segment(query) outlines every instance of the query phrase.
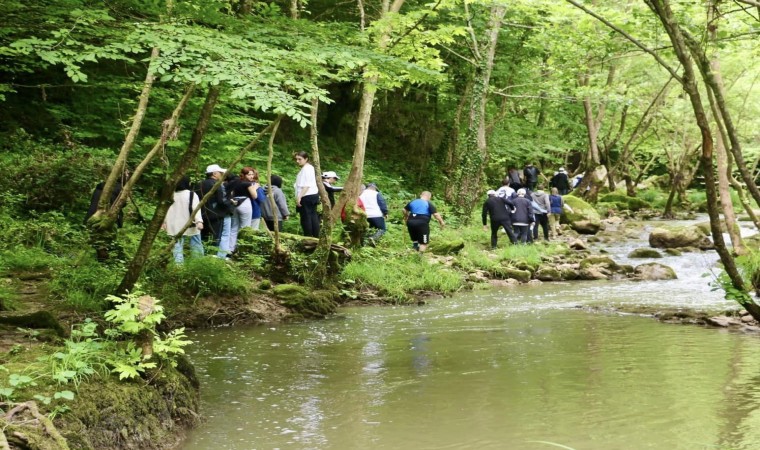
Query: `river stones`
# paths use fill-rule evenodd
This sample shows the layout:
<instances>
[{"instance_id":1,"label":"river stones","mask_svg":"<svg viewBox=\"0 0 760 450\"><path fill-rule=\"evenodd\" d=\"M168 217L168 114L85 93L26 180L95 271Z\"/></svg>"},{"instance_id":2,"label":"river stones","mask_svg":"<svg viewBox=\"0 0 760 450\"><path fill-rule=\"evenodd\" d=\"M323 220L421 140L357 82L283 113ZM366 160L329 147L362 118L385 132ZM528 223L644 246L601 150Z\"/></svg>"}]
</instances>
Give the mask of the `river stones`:
<instances>
[{"instance_id":1,"label":"river stones","mask_svg":"<svg viewBox=\"0 0 760 450\"><path fill-rule=\"evenodd\" d=\"M651 247L660 248L671 248L694 247L702 249L710 249L714 247L712 243L697 226L688 226L676 229L660 228L656 228L652 230L649 236L649 243Z\"/></svg>"},{"instance_id":2,"label":"river stones","mask_svg":"<svg viewBox=\"0 0 760 450\"><path fill-rule=\"evenodd\" d=\"M666 280L676 279L677 277L675 272L671 267L658 263L653 262L640 265L635 267L634 272L634 279L643 281Z\"/></svg>"},{"instance_id":3,"label":"river stones","mask_svg":"<svg viewBox=\"0 0 760 450\"><path fill-rule=\"evenodd\" d=\"M628 258L663 258L662 254L658 251L654 249L650 248L637 248L628 254Z\"/></svg>"},{"instance_id":4,"label":"river stones","mask_svg":"<svg viewBox=\"0 0 760 450\"><path fill-rule=\"evenodd\" d=\"M599 199L599 203L608 203L614 205L616 209L621 210L638 211L651 208L651 205L647 201L634 197L628 197L627 195L618 193L612 193L605 195Z\"/></svg>"},{"instance_id":5,"label":"river stones","mask_svg":"<svg viewBox=\"0 0 760 450\"><path fill-rule=\"evenodd\" d=\"M574 239L571 243L570 241L569 248L570 248L574 250L587 250L588 246L580 239Z\"/></svg>"},{"instance_id":6,"label":"river stones","mask_svg":"<svg viewBox=\"0 0 760 450\"><path fill-rule=\"evenodd\" d=\"M562 214L561 218L563 223L567 223L575 231L582 234L595 234L601 229L601 218L595 208L583 200L577 197L570 195L563 197L566 204L572 208L572 212L565 209Z\"/></svg>"},{"instance_id":7,"label":"river stones","mask_svg":"<svg viewBox=\"0 0 760 450\"><path fill-rule=\"evenodd\" d=\"M516 280L522 283L526 283L531 279L532 273L527 270L522 270L517 268L511 267L503 267L499 269L500 274L505 278L511 278Z\"/></svg>"},{"instance_id":8,"label":"river stones","mask_svg":"<svg viewBox=\"0 0 760 450\"><path fill-rule=\"evenodd\" d=\"M563 280L561 271L555 268L551 267L541 267L534 275L537 280L544 281L559 281Z\"/></svg>"}]
</instances>

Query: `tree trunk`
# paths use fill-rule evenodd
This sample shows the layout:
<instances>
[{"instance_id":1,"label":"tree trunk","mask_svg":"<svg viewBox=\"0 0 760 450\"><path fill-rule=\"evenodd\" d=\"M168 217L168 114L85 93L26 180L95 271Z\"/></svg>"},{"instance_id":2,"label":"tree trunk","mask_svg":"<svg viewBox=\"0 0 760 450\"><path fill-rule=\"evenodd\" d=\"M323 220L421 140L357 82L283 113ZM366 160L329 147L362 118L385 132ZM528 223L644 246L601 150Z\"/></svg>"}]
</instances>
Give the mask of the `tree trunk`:
<instances>
[{"instance_id":1,"label":"tree trunk","mask_svg":"<svg viewBox=\"0 0 760 450\"><path fill-rule=\"evenodd\" d=\"M458 188L455 199L458 207L455 211L465 224L470 222L473 209L477 203L483 172L488 160L488 151L486 139L486 106L488 99L490 82L499 34L506 11L506 7L502 5L493 5L490 10L490 17L484 40L485 47L481 53L485 55L478 62L473 79L473 88L470 96L469 115L469 122L464 141L457 152L459 158L456 184Z\"/></svg>"},{"instance_id":2,"label":"tree trunk","mask_svg":"<svg viewBox=\"0 0 760 450\"><path fill-rule=\"evenodd\" d=\"M356 128L354 152L351 169L342 193L331 212L333 220L337 220L346 204L354 205L359 195L359 189L363 175L363 169L366 150L366 144L369 130L371 115L379 78L378 76L371 76L364 80ZM383 6L381 20L391 14L398 13L406 0L393 0L393 4L388 0L383 0ZM378 42L378 49L381 53L387 48L392 30L388 28L382 32Z\"/></svg>"},{"instance_id":3,"label":"tree trunk","mask_svg":"<svg viewBox=\"0 0 760 450\"><path fill-rule=\"evenodd\" d=\"M156 210L150 222L144 232L138 247L117 290L116 295L122 295L132 290L138 280L147 261L155 239L160 229L173 198L175 186L195 162L200 152L202 141L210 123L211 118L219 96L220 88L213 85L209 90L205 101L200 112L194 131L184 155L164 184L161 192Z\"/></svg>"},{"instance_id":4,"label":"tree trunk","mask_svg":"<svg viewBox=\"0 0 760 450\"><path fill-rule=\"evenodd\" d=\"M730 171L727 160L727 153L720 131L716 136L717 172L718 170L718 184L720 201L726 226L733 248L735 254L741 255L746 253L737 222L730 193L729 176L728 172Z\"/></svg>"},{"instance_id":5,"label":"tree trunk","mask_svg":"<svg viewBox=\"0 0 760 450\"><path fill-rule=\"evenodd\" d=\"M159 55L159 49L156 47L152 49L147 71L133 120L124 142L103 187L99 201L97 210L88 221L87 225L90 231L90 243L95 248L99 262L109 259L109 248L116 239L116 223L120 209L111 207L110 203L113 192L119 179L123 176L128 156L134 145L146 113L150 94L156 77L153 64Z\"/></svg>"},{"instance_id":6,"label":"tree trunk","mask_svg":"<svg viewBox=\"0 0 760 450\"><path fill-rule=\"evenodd\" d=\"M314 288L321 288L327 285L331 284L331 279L337 272L337 268L332 266L330 261L332 242L332 235L335 219L331 211L331 206L327 192L322 182L318 181L318 187L323 213L321 219L319 242L313 255L316 262L314 267L306 278L307 284ZM312 100L311 113L311 118L310 137L312 153L312 159L317 174L322 174L319 151L317 130L319 101L316 97Z\"/></svg>"}]
</instances>

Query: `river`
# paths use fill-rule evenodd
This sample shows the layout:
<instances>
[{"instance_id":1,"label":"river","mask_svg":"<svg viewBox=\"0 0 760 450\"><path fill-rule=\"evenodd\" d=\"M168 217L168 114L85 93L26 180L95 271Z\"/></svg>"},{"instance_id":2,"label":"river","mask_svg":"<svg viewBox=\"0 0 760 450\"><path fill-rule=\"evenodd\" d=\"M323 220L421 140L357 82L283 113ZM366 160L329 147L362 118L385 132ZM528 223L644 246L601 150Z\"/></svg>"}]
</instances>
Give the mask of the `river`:
<instances>
[{"instance_id":1,"label":"river","mask_svg":"<svg viewBox=\"0 0 760 450\"><path fill-rule=\"evenodd\" d=\"M677 271L679 280L641 283L627 281L557 283L470 292L430 302L425 306L345 308L333 319L313 323L205 330L194 333L190 356L201 378L204 424L191 433L182 450L215 449L557 449L760 449L760 362L757 336L698 326L666 325L647 317L599 312L582 306L617 306L623 303L711 309L736 308L710 288L704 275L715 265L716 255L711 251L661 259ZM626 253L643 242L631 242L607 247L616 260L627 264Z\"/></svg>"}]
</instances>

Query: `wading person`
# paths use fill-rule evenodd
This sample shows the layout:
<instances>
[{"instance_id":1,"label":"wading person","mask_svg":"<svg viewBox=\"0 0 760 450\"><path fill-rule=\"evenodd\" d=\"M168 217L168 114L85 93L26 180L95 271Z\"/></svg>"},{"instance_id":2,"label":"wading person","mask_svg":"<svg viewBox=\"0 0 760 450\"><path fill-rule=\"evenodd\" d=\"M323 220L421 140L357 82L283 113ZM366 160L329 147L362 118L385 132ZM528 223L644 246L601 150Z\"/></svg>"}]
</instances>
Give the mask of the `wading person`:
<instances>
[{"instance_id":1,"label":"wading person","mask_svg":"<svg viewBox=\"0 0 760 450\"><path fill-rule=\"evenodd\" d=\"M496 195L496 191L490 190L486 193L488 197L483 205L482 214L483 229L487 231L487 219L490 215L491 225L491 249L497 249L499 227L503 227L511 243L515 245L516 241L512 228L511 217L511 210L513 206L511 199L507 198L503 198Z\"/></svg>"},{"instance_id":2,"label":"wading person","mask_svg":"<svg viewBox=\"0 0 760 450\"><path fill-rule=\"evenodd\" d=\"M189 177L185 176L180 180L175 189L172 205L168 209L166 216L162 225L162 229L166 231L170 236L174 236L182 230L190 217L192 212L199 203L199 197L190 188L190 182ZM195 215L192 223L177 240L173 248L174 261L178 264L184 263L184 243L185 237L189 237L191 252L193 256L202 256L204 252L201 237L201 231L203 228L203 222L201 213L199 210Z\"/></svg>"},{"instance_id":3,"label":"wading person","mask_svg":"<svg viewBox=\"0 0 760 450\"><path fill-rule=\"evenodd\" d=\"M300 216L300 221L304 236L319 237L320 225L320 219L317 211L317 207L319 203L319 197L315 169L309 162L308 154L302 151L295 153L294 157L297 164L301 168L296 178L295 186L297 211Z\"/></svg>"},{"instance_id":4,"label":"wading person","mask_svg":"<svg viewBox=\"0 0 760 450\"><path fill-rule=\"evenodd\" d=\"M429 244L429 237L430 231L429 224L431 217L435 217L442 229L445 224L441 216L437 211L435 207L430 201L432 195L428 190L421 193L419 198L408 203L404 208L404 217L411 240L414 249L420 252L424 252Z\"/></svg>"},{"instance_id":5,"label":"wading person","mask_svg":"<svg viewBox=\"0 0 760 450\"><path fill-rule=\"evenodd\" d=\"M384 235L387 229L385 220L387 217L388 211L386 201L380 192L379 192L375 183L368 183L366 189L360 194L359 198L364 206L369 227L376 230L371 236L367 237L368 243L374 247L379 239Z\"/></svg>"}]
</instances>

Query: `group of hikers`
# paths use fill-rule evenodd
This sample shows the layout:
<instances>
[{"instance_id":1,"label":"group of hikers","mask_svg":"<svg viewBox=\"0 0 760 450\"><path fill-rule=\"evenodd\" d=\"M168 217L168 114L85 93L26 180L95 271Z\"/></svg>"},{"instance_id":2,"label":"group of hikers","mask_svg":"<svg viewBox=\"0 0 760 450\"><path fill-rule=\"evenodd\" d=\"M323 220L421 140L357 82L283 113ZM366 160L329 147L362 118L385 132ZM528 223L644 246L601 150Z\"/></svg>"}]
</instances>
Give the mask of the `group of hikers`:
<instances>
[{"instance_id":1,"label":"group of hikers","mask_svg":"<svg viewBox=\"0 0 760 450\"><path fill-rule=\"evenodd\" d=\"M482 221L484 230L488 231L488 220L490 216L491 249L497 248L499 230L503 229L512 244L533 242L539 240L539 226L546 241L561 234L560 219L563 209L572 210L561 197L570 191L571 181L564 168L560 167L549 182L551 189L550 194L545 193L539 183L539 170L532 164L528 164L524 170L522 179L516 169L510 169L497 190L489 190L482 208Z\"/></svg>"},{"instance_id":2,"label":"group of hikers","mask_svg":"<svg viewBox=\"0 0 760 450\"><path fill-rule=\"evenodd\" d=\"M269 230L282 229L283 222L291 216L282 187L282 177L273 174L268 185L261 185L258 170L246 166L236 175L214 163L206 167L206 178L193 187L188 177L183 178L176 187L173 201L164 220L163 229L170 235L175 235L183 229L202 198L211 190L219 179L224 180L205 205L195 213L190 227L186 229L176 243L173 251L175 262L183 263L184 243L187 237L192 255L204 255L204 241L216 250L215 257L228 258L236 250L238 234L242 228L260 229L262 220ZM510 169L498 190L489 190L482 208L483 229L488 231L487 220L490 216L491 248L497 248L499 229L505 231L511 243L528 243L538 239L540 226L545 240L560 234L559 217L566 205L561 197L571 189L571 181L564 168L560 168L550 180L551 194L545 193L539 185L539 170L532 164L527 164L521 175L515 168ZM294 183L295 204L304 236L319 237L321 219L317 209L320 203L317 174L306 152L294 153L294 160L300 168ZM403 210L405 222L414 250L424 253L430 241L430 220L435 219L442 228L446 224L431 200L432 194L425 190L418 198L406 204ZM369 231L362 242L374 247L387 230L388 204L374 182L362 186L356 205L365 212ZM321 173L321 179L331 205L335 206L335 193L344 189L336 185L340 178L333 170Z\"/></svg>"},{"instance_id":3,"label":"group of hikers","mask_svg":"<svg viewBox=\"0 0 760 450\"><path fill-rule=\"evenodd\" d=\"M261 185L258 171L251 167L244 167L237 176L216 164L211 164L205 170L206 178L193 187L188 176L184 177L176 186L173 198L162 227L170 235L176 235L183 229L203 197L210 192L219 180L223 181L207 202L194 214L190 225L177 240L173 252L175 262L183 264L185 240L189 240L190 254L204 256L204 242L216 250L216 257L227 259L236 250L238 234L242 228L260 229L262 220L268 230L282 229L283 222L291 216L282 187L282 177L272 174L269 185ZM304 236L319 237L320 217L317 209L320 204L316 170L310 163L307 152L297 152L293 158L300 168L294 184L296 210L299 215L301 228ZM432 194L426 191L418 198L405 206L404 215L414 249L424 252L429 242L429 221L434 217L443 228L444 221L430 200ZM388 213L387 203L375 183L369 183L362 188L356 204L365 212L370 231L364 242L373 246L387 231L386 221ZM335 185L339 178L333 170L321 174L321 179L332 207L335 203L335 194L344 188Z\"/></svg>"}]
</instances>

